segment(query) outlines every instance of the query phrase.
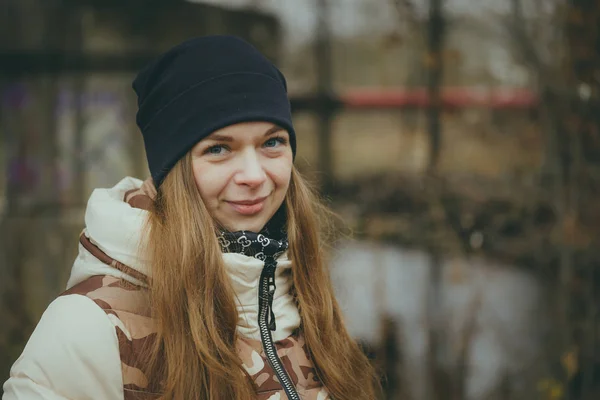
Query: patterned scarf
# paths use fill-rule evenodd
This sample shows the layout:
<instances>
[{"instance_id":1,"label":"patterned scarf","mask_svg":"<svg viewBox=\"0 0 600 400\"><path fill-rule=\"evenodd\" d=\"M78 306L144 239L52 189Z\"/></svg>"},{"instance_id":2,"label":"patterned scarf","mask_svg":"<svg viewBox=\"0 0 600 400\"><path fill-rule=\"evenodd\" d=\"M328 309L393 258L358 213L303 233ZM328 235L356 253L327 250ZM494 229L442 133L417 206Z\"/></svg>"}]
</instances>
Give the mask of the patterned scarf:
<instances>
[{"instance_id":1,"label":"patterned scarf","mask_svg":"<svg viewBox=\"0 0 600 400\"><path fill-rule=\"evenodd\" d=\"M248 231L229 232L223 231L219 234L218 239L223 253L237 253L256 258L264 262L269 257L276 259L288 249L288 243L287 239L278 240L268 237L266 232L262 231L259 233Z\"/></svg>"},{"instance_id":2,"label":"patterned scarf","mask_svg":"<svg viewBox=\"0 0 600 400\"><path fill-rule=\"evenodd\" d=\"M286 228L286 215L285 206L282 206L260 232L243 231L231 232L224 230L219 230L218 239L223 253L237 253L256 258L264 262L269 257L276 259L288 249L288 244Z\"/></svg>"}]
</instances>

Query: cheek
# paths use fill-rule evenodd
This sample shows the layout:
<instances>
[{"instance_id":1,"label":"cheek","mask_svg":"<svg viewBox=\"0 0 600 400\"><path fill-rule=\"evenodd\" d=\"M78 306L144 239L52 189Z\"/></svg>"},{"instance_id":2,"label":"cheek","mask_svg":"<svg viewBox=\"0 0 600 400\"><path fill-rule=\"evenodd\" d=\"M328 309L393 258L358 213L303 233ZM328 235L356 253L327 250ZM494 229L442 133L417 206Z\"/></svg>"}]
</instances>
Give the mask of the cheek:
<instances>
[{"instance_id":1,"label":"cheek","mask_svg":"<svg viewBox=\"0 0 600 400\"><path fill-rule=\"evenodd\" d=\"M292 162L291 158L288 160L279 160L271 169L271 175L274 182L279 189L287 189L291 178Z\"/></svg>"},{"instance_id":2,"label":"cheek","mask_svg":"<svg viewBox=\"0 0 600 400\"><path fill-rule=\"evenodd\" d=\"M195 182L197 187L204 202L208 205L214 201L222 191L226 185L226 181L224 171L220 171L219 168L213 165L198 162L193 164L193 170Z\"/></svg>"}]
</instances>

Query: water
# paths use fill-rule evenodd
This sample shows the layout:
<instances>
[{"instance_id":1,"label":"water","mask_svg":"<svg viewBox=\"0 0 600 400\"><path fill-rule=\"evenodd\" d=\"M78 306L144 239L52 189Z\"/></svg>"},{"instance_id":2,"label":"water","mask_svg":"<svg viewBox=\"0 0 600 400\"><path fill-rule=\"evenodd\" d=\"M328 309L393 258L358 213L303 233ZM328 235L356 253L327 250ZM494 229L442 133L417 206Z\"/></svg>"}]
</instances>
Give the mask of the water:
<instances>
[{"instance_id":1,"label":"water","mask_svg":"<svg viewBox=\"0 0 600 400\"><path fill-rule=\"evenodd\" d=\"M545 325L541 285L531 276L510 266L498 264L482 259L456 259L442 259L441 307L434 313L445 334L441 349L440 363L450 372L457 367L465 341L468 372L466 383L467 398L472 399L488 398L506 378L513 390L522 390L536 382L532 378L541 349L542 330ZM430 271L429 256L423 252L366 242L348 241L337 248L332 266L332 275L334 286L351 334L362 341L376 346L382 338L381 319L387 315L401 327L397 333L403 355L402 379L411 384L404 387L417 399L424 398L428 381L425 372L427 349L428 318L426 310Z\"/></svg>"}]
</instances>

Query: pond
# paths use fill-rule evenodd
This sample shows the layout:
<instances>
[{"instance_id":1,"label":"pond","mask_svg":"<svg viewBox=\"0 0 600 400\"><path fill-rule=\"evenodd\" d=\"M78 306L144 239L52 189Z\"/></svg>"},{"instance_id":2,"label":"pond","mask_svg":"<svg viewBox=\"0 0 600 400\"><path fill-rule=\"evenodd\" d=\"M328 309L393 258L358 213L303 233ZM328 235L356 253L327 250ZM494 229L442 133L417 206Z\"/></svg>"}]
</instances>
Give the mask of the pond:
<instances>
[{"instance_id":1,"label":"pond","mask_svg":"<svg viewBox=\"0 0 600 400\"><path fill-rule=\"evenodd\" d=\"M447 258L442 260L437 306L431 314L444 334L440 344L439 363L451 374L463 359L467 364L466 389L468 399L487 399L501 384L507 384L513 392L525 390L535 383L535 374L539 372L536 362L541 354L541 341L548 326L541 285L532 276L511 266L499 264L483 259ZM351 335L372 346L380 344L383 335L382 320L387 317L398 326L395 336L402 353L401 379L411 384L404 386L415 399L425 398L428 381L425 372L428 348L428 319L427 304L432 294L430 282L431 264L429 255L424 252L370 242L356 241L345 241L335 249L331 270L334 286Z\"/></svg>"}]
</instances>

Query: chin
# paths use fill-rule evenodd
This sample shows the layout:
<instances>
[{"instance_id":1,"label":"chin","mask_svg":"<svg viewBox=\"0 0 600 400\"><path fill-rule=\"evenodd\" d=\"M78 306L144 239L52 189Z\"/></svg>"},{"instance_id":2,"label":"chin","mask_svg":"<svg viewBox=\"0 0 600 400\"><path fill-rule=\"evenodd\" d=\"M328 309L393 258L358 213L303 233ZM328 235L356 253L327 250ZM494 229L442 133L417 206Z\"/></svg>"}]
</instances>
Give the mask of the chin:
<instances>
[{"instance_id":1,"label":"chin","mask_svg":"<svg viewBox=\"0 0 600 400\"><path fill-rule=\"evenodd\" d=\"M233 222L228 224L228 228L231 232L244 231L249 231L258 233L265 226L266 222L258 221L239 221L237 222Z\"/></svg>"}]
</instances>

